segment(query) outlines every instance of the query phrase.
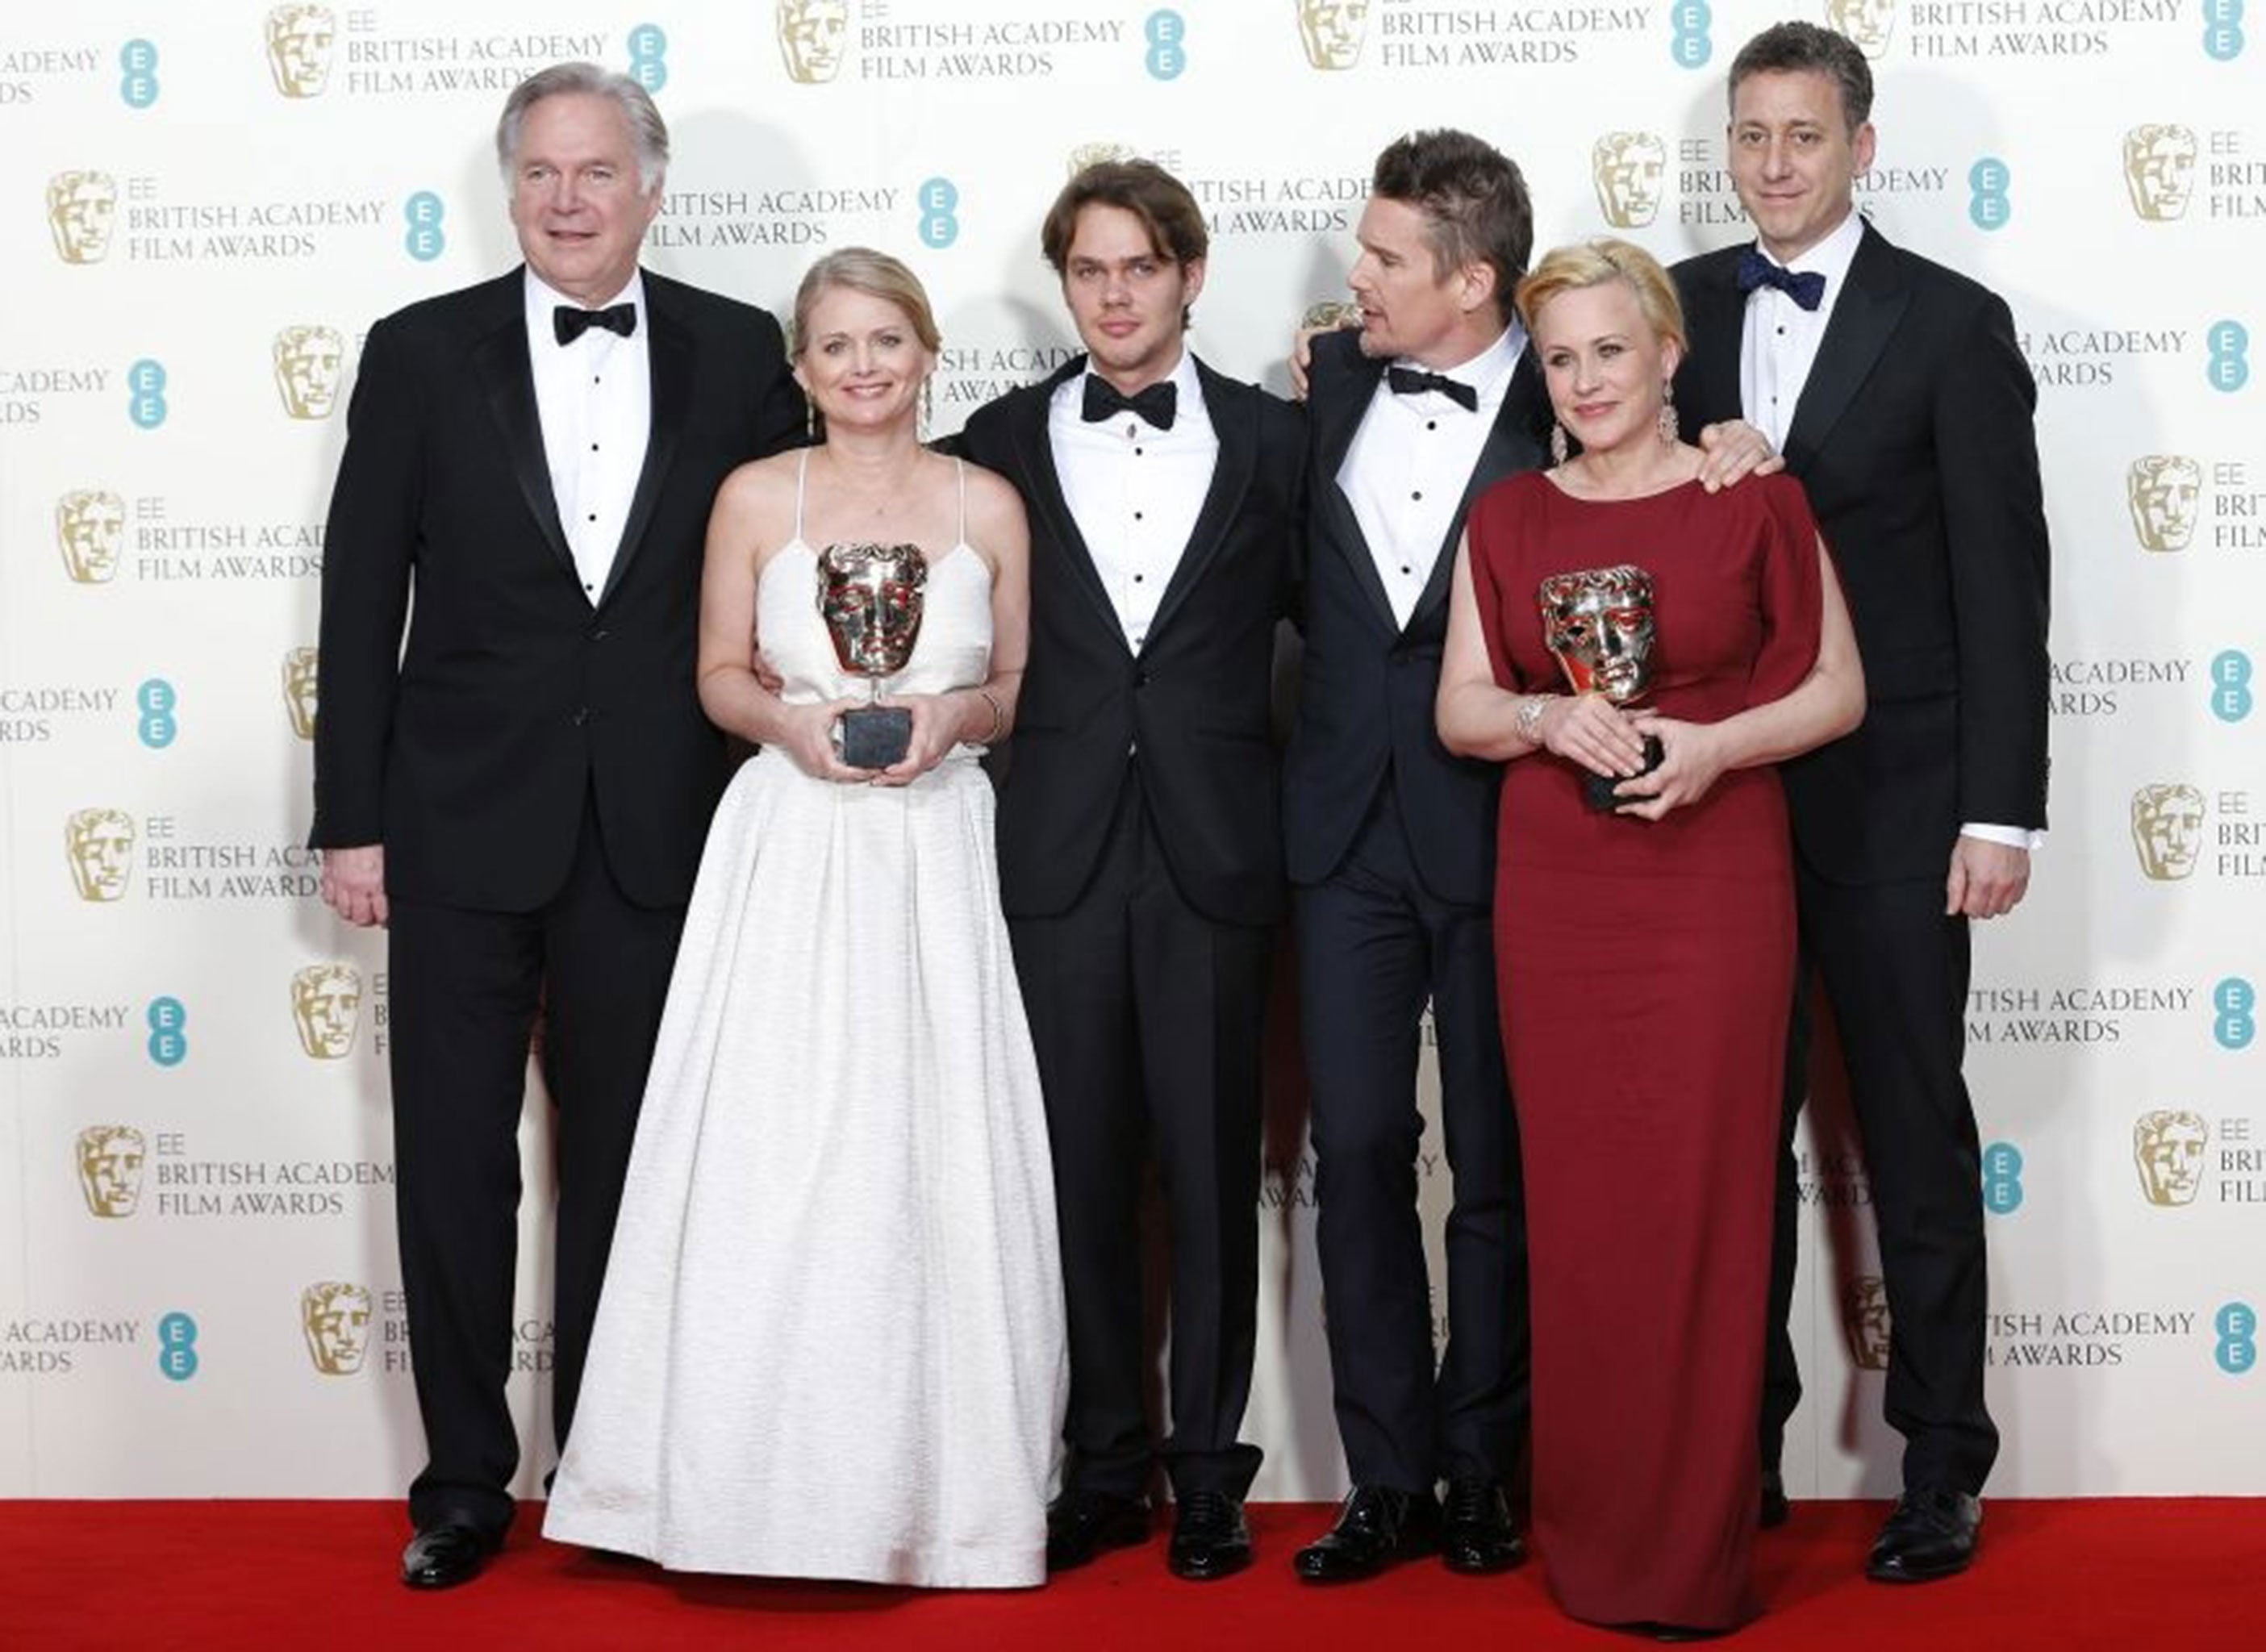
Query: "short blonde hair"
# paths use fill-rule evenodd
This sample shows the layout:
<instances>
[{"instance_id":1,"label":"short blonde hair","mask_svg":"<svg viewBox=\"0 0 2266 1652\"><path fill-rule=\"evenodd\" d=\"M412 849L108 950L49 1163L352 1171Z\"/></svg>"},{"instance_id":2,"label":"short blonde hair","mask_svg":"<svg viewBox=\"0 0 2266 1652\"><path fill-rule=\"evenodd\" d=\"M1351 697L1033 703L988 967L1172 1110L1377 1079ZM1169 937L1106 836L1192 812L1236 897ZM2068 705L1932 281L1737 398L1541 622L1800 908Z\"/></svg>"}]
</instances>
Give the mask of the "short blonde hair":
<instances>
[{"instance_id":1,"label":"short blonde hair","mask_svg":"<svg viewBox=\"0 0 2266 1652\"><path fill-rule=\"evenodd\" d=\"M1568 291L1589 289L1616 279L1626 282L1636 297L1640 310L1659 340L1673 341L1682 352L1689 349L1681 307L1672 281L1657 260L1635 244L1616 238L1604 238L1551 250L1519 284L1515 296L1518 315L1531 335L1535 332L1537 317L1551 300Z\"/></svg>"},{"instance_id":2,"label":"short blonde hair","mask_svg":"<svg viewBox=\"0 0 2266 1652\"><path fill-rule=\"evenodd\" d=\"M792 352L798 359L808 347L809 317L822 294L832 289L846 289L891 303L904 312L920 345L932 355L940 351L941 339L927 295L910 268L894 256L864 246L849 246L827 253L811 267L800 285L793 305Z\"/></svg>"}]
</instances>

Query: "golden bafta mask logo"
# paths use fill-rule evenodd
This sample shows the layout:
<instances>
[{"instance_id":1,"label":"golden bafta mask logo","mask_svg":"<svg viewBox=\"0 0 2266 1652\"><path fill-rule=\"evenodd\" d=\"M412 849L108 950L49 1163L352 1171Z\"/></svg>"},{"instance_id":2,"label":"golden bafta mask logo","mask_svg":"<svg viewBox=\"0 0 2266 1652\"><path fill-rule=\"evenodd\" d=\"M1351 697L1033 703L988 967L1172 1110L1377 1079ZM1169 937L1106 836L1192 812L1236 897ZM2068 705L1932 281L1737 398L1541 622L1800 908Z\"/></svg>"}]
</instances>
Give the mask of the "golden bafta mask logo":
<instances>
[{"instance_id":1,"label":"golden bafta mask logo","mask_svg":"<svg viewBox=\"0 0 2266 1652\"><path fill-rule=\"evenodd\" d=\"M2182 456L2152 455L2135 459L2129 468L2127 480L2128 506L2138 540L2145 550L2159 552L2182 552L2189 545L2197 522L2203 484L2202 466L2197 461Z\"/></svg>"},{"instance_id":2,"label":"golden bafta mask logo","mask_svg":"<svg viewBox=\"0 0 2266 1652\"><path fill-rule=\"evenodd\" d=\"M120 495L103 489L72 489L58 497L55 512L57 542L67 574L74 582L91 584L107 582L116 574L127 513Z\"/></svg>"},{"instance_id":3,"label":"golden bafta mask logo","mask_svg":"<svg viewBox=\"0 0 2266 1652\"><path fill-rule=\"evenodd\" d=\"M1866 57L1878 59L1888 52L1892 43L1897 18L1897 0L1826 0L1825 11L1827 25L1855 43Z\"/></svg>"},{"instance_id":4,"label":"golden bafta mask logo","mask_svg":"<svg viewBox=\"0 0 2266 1652\"><path fill-rule=\"evenodd\" d=\"M308 4L286 4L273 8L266 18L266 54L275 91L288 99L311 99L324 92L331 69L336 27L333 13L325 6Z\"/></svg>"},{"instance_id":5,"label":"golden bafta mask logo","mask_svg":"<svg viewBox=\"0 0 2266 1652\"><path fill-rule=\"evenodd\" d=\"M2204 843L2204 799L2199 788L2184 784L2165 783L2143 786L2132 794L2131 811L2132 836L2144 874L2152 881L2167 881L2184 880L2195 871Z\"/></svg>"},{"instance_id":6,"label":"golden bafta mask logo","mask_svg":"<svg viewBox=\"0 0 2266 1652\"><path fill-rule=\"evenodd\" d=\"M2171 123L2146 123L2129 129L2123 138L2123 169L2128 194L2136 215L2145 221L2172 221L2183 217L2191 198L2198 148L2196 134L2185 126Z\"/></svg>"},{"instance_id":7,"label":"golden bafta mask logo","mask_svg":"<svg viewBox=\"0 0 2266 1652\"><path fill-rule=\"evenodd\" d=\"M291 978L291 998L295 1026L304 1054L318 1060L338 1060L352 1053L358 1023L358 1011L363 990L360 972L352 963L340 961L310 965L296 971Z\"/></svg>"},{"instance_id":8,"label":"golden bafta mask logo","mask_svg":"<svg viewBox=\"0 0 2266 1652\"><path fill-rule=\"evenodd\" d=\"M1844 1290L1845 1326L1851 1358L1858 1370L1885 1371L1889 1365L1891 1335L1891 1321L1882 1277L1863 1274L1849 1280Z\"/></svg>"},{"instance_id":9,"label":"golden bafta mask logo","mask_svg":"<svg viewBox=\"0 0 2266 1652\"><path fill-rule=\"evenodd\" d=\"M323 325L296 325L285 327L274 335L272 345L274 378L285 411L293 419L309 420L328 418L333 410L342 370L344 340L337 329Z\"/></svg>"},{"instance_id":10,"label":"golden bafta mask logo","mask_svg":"<svg viewBox=\"0 0 2266 1652\"><path fill-rule=\"evenodd\" d=\"M1356 66L1361 56L1372 0L1296 0L1301 42L1310 66L1318 70L1343 70Z\"/></svg>"},{"instance_id":11,"label":"golden bafta mask logo","mask_svg":"<svg viewBox=\"0 0 2266 1652\"><path fill-rule=\"evenodd\" d=\"M340 1282L321 1282L306 1286L300 1297L300 1316L308 1351L317 1371L327 1376L352 1375L361 1370L369 1347L372 1313L372 1294L362 1285Z\"/></svg>"},{"instance_id":12,"label":"golden bafta mask logo","mask_svg":"<svg viewBox=\"0 0 2266 1652\"><path fill-rule=\"evenodd\" d=\"M776 31L788 76L797 84L812 84L832 82L840 68L849 36L850 0L776 0Z\"/></svg>"},{"instance_id":13,"label":"golden bafta mask logo","mask_svg":"<svg viewBox=\"0 0 2266 1652\"><path fill-rule=\"evenodd\" d=\"M313 740L318 705L318 650L311 647L296 647L287 651L282 660L282 692L293 733L303 741Z\"/></svg>"},{"instance_id":14,"label":"golden bafta mask logo","mask_svg":"<svg viewBox=\"0 0 2266 1652\"><path fill-rule=\"evenodd\" d=\"M112 177L97 171L70 170L52 175L47 187L47 210L51 236L57 253L67 263L83 265L102 261L109 250L114 227L117 191Z\"/></svg>"},{"instance_id":15,"label":"golden bafta mask logo","mask_svg":"<svg viewBox=\"0 0 2266 1652\"><path fill-rule=\"evenodd\" d=\"M2143 1194L2151 1204L2168 1208L2192 1205L2201 1187L2209 1135L2208 1124L2199 1114L2185 1109L2153 1109L2140 1115L2134 1123L2133 1156Z\"/></svg>"},{"instance_id":16,"label":"golden bafta mask logo","mask_svg":"<svg viewBox=\"0 0 2266 1652\"><path fill-rule=\"evenodd\" d=\"M73 811L65 821L66 855L79 898L90 903L113 903L122 898L130 886L137 832L134 819L123 811L105 808L89 808Z\"/></svg>"},{"instance_id":17,"label":"golden bafta mask logo","mask_svg":"<svg viewBox=\"0 0 2266 1652\"><path fill-rule=\"evenodd\" d=\"M1609 224L1621 229L1651 225L1661 203L1667 162L1666 144L1657 134L1638 131L1615 131L1599 136L1593 148L1592 163L1593 181L1601 213Z\"/></svg>"},{"instance_id":18,"label":"golden bafta mask logo","mask_svg":"<svg viewBox=\"0 0 2266 1652\"><path fill-rule=\"evenodd\" d=\"M132 1216L138 1206L146 1149L143 1135L133 1127L112 1124L90 1127L78 1132L75 1144L77 1178L89 1212L99 1218L121 1218Z\"/></svg>"}]
</instances>

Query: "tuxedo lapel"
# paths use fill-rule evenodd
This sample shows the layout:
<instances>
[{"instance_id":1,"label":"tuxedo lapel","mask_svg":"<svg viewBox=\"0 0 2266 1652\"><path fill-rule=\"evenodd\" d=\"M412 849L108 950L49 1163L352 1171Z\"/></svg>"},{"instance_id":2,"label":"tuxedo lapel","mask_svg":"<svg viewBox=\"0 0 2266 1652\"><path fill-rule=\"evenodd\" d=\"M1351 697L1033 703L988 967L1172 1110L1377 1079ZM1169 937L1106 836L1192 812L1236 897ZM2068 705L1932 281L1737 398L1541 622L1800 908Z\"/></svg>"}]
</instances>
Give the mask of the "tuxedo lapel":
<instances>
[{"instance_id":1,"label":"tuxedo lapel","mask_svg":"<svg viewBox=\"0 0 2266 1652\"><path fill-rule=\"evenodd\" d=\"M1260 401L1256 393L1220 377L1199 361L1195 364L1207 413L1219 444L1211 479L1189 539L1180 558L1147 632L1151 640L1164 628L1221 552L1254 474L1259 444Z\"/></svg>"},{"instance_id":2,"label":"tuxedo lapel","mask_svg":"<svg viewBox=\"0 0 2266 1652\"><path fill-rule=\"evenodd\" d=\"M1692 396L1703 421L1745 417L1740 379L1746 299L1737 289L1731 274L1736 264L1727 258L1708 267L1689 294L1688 316L1692 358L1689 367L1694 386Z\"/></svg>"},{"instance_id":3,"label":"tuxedo lapel","mask_svg":"<svg viewBox=\"0 0 2266 1652\"><path fill-rule=\"evenodd\" d=\"M1802 475L1869 375L1908 304L1909 293L1899 279L1889 244L1868 223L1850 268L1846 287L1837 301L1788 429L1785 448L1787 467L1797 476Z\"/></svg>"},{"instance_id":4,"label":"tuxedo lapel","mask_svg":"<svg viewBox=\"0 0 2266 1652\"><path fill-rule=\"evenodd\" d=\"M1325 483L1312 491L1320 502L1319 537L1336 547L1388 634L1399 632L1397 618L1357 517L1337 478L1385 370L1385 362L1360 354L1356 340L1348 336L1341 348L1351 358L1345 370L1345 390L1309 406L1314 427L1316 474ZM1315 339L1316 352L1333 347L1341 335L1328 334Z\"/></svg>"},{"instance_id":5,"label":"tuxedo lapel","mask_svg":"<svg viewBox=\"0 0 2266 1652\"><path fill-rule=\"evenodd\" d=\"M523 310L515 303L505 321L481 338L473 348L474 367L505 443L514 475L537 527L563 568L572 576L576 565L562 529L550 477L535 393Z\"/></svg>"},{"instance_id":6,"label":"tuxedo lapel","mask_svg":"<svg viewBox=\"0 0 2266 1652\"><path fill-rule=\"evenodd\" d=\"M1521 354L1496 417L1490 428L1433 564L1431 574L1410 618L1407 630L1418 629L1446 600L1451 584L1455 548L1473 504L1494 482L1519 471L1539 468L1544 459L1537 433L1548 401L1531 343Z\"/></svg>"},{"instance_id":7,"label":"tuxedo lapel","mask_svg":"<svg viewBox=\"0 0 2266 1652\"><path fill-rule=\"evenodd\" d=\"M1122 641L1124 630L1088 547L1068 506L1052 451L1049 426L1053 393L1064 383L1085 370L1085 357L1074 358L1047 380L1020 393L1012 409L1011 426L1019 469L1027 486L1022 489L1033 520L1034 554L1042 539L1057 545L1065 570L1107 625L1107 629Z\"/></svg>"},{"instance_id":8,"label":"tuxedo lapel","mask_svg":"<svg viewBox=\"0 0 2266 1652\"><path fill-rule=\"evenodd\" d=\"M604 602L618 588L639 550L673 463L688 413L696 354L692 336L676 318L664 285L648 275L645 283L649 330L647 348L651 387L649 434L644 460L624 528L600 601Z\"/></svg>"}]
</instances>

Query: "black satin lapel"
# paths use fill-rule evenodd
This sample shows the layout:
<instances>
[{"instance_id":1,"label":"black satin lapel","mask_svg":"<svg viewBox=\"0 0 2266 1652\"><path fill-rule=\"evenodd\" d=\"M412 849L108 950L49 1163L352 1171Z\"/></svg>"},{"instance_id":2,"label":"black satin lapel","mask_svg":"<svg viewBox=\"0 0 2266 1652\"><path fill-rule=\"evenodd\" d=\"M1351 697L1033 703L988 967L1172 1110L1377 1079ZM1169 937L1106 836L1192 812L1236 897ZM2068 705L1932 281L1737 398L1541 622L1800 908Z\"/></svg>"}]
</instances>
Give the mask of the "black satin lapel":
<instances>
[{"instance_id":1,"label":"black satin lapel","mask_svg":"<svg viewBox=\"0 0 2266 1652\"><path fill-rule=\"evenodd\" d=\"M1260 406L1257 394L1219 378L1198 362L1198 376L1219 446L1213 475L1191 536L1178 561L1146 634L1152 639L1163 629L1224 546L1229 530L1240 509L1255 471L1259 439Z\"/></svg>"},{"instance_id":2,"label":"black satin lapel","mask_svg":"<svg viewBox=\"0 0 2266 1652\"><path fill-rule=\"evenodd\" d=\"M1314 426L1314 470L1309 486L1320 508L1309 534L1330 540L1345 560L1388 634L1400 630L1393 609L1356 514L1337 478L1363 417L1371 403L1386 363L1356 354L1347 373L1345 392L1327 398L1327 405L1308 406Z\"/></svg>"},{"instance_id":3,"label":"black satin lapel","mask_svg":"<svg viewBox=\"0 0 2266 1652\"><path fill-rule=\"evenodd\" d=\"M1712 281L1694 297L1691 324L1692 358L1690 368L1697 384L1696 398L1702 418L1708 422L1745 416L1740 381L1745 300L1729 279Z\"/></svg>"},{"instance_id":4,"label":"black satin lapel","mask_svg":"<svg viewBox=\"0 0 2266 1652\"><path fill-rule=\"evenodd\" d=\"M510 457L512 470L537 524L555 556L571 575L576 571L574 557L564 536L549 473L527 347L526 326L516 312L508 323L483 339L474 350L475 368Z\"/></svg>"},{"instance_id":5,"label":"black satin lapel","mask_svg":"<svg viewBox=\"0 0 2266 1652\"><path fill-rule=\"evenodd\" d=\"M1820 450L1874 368L1908 304L1909 293L1897 281L1886 243L1868 228L1851 267L1847 288L1838 300L1796 407L1785 447L1788 468L1799 477Z\"/></svg>"},{"instance_id":6,"label":"black satin lapel","mask_svg":"<svg viewBox=\"0 0 2266 1652\"><path fill-rule=\"evenodd\" d=\"M1057 379L1023 396L1013 411L1013 437L1020 471L1027 484L1024 491L1032 522L1033 555L1037 557L1042 542L1050 541L1058 547L1064 567L1121 642L1124 635L1122 625L1063 493L1048 431L1052 385Z\"/></svg>"},{"instance_id":7,"label":"black satin lapel","mask_svg":"<svg viewBox=\"0 0 2266 1652\"><path fill-rule=\"evenodd\" d=\"M1429 577L1411 617L1407 629L1417 628L1445 604L1451 584L1455 548L1473 504L1494 482L1517 471L1540 468L1546 460L1539 432L1547 417L1547 398L1532 347L1523 350L1496 418L1489 430L1443 542L1436 552Z\"/></svg>"},{"instance_id":8,"label":"black satin lapel","mask_svg":"<svg viewBox=\"0 0 2266 1652\"><path fill-rule=\"evenodd\" d=\"M664 486L685 426L695 367L695 353L691 339L683 327L658 311L649 288L647 305L649 325L650 422L646 454L622 537L612 562L601 602L619 587L627 568L638 552Z\"/></svg>"}]
</instances>

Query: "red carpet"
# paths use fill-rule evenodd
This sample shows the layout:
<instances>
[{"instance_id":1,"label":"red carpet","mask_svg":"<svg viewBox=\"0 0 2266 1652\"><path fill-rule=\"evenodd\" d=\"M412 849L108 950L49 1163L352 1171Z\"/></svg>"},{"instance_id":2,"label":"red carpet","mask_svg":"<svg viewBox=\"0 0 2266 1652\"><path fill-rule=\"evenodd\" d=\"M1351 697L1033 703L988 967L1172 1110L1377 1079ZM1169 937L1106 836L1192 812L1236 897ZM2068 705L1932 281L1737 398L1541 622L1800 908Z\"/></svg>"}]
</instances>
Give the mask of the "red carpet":
<instances>
[{"instance_id":1,"label":"red carpet","mask_svg":"<svg viewBox=\"0 0 2266 1652\"><path fill-rule=\"evenodd\" d=\"M1261 1559L1250 1572L1211 1587L1181 1584L1163 1571L1161 1538L1025 1594L961 1595L669 1575L541 1543L527 1518L505 1553L472 1585L441 1595L414 1595L394 1582L393 1560L407 1533L398 1505L367 1502L0 1502L0 1647L12 1652L74 1648L244 1648L259 1647L480 1648L1378 1648L1378 1652L1499 1652L1651 1644L1569 1623L1553 1610L1536 1565L1491 1580L1452 1577L1433 1563L1408 1564L1371 1583L1330 1590L1299 1586L1287 1569L1290 1550L1327 1524L1327 1508L1275 1504L1253 1510ZM1890 1589L1864 1583L1858 1567L1883 1509L1868 1503L1799 1503L1790 1526L1763 1539L1758 1573L1770 1613L1735 1639L1738 1647L1904 1651L2257 1647L2266 1622L2266 1502L2252 1499L1990 1502L1982 1562L1965 1576L1926 1587Z\"/></svg>"}]
</instances>

